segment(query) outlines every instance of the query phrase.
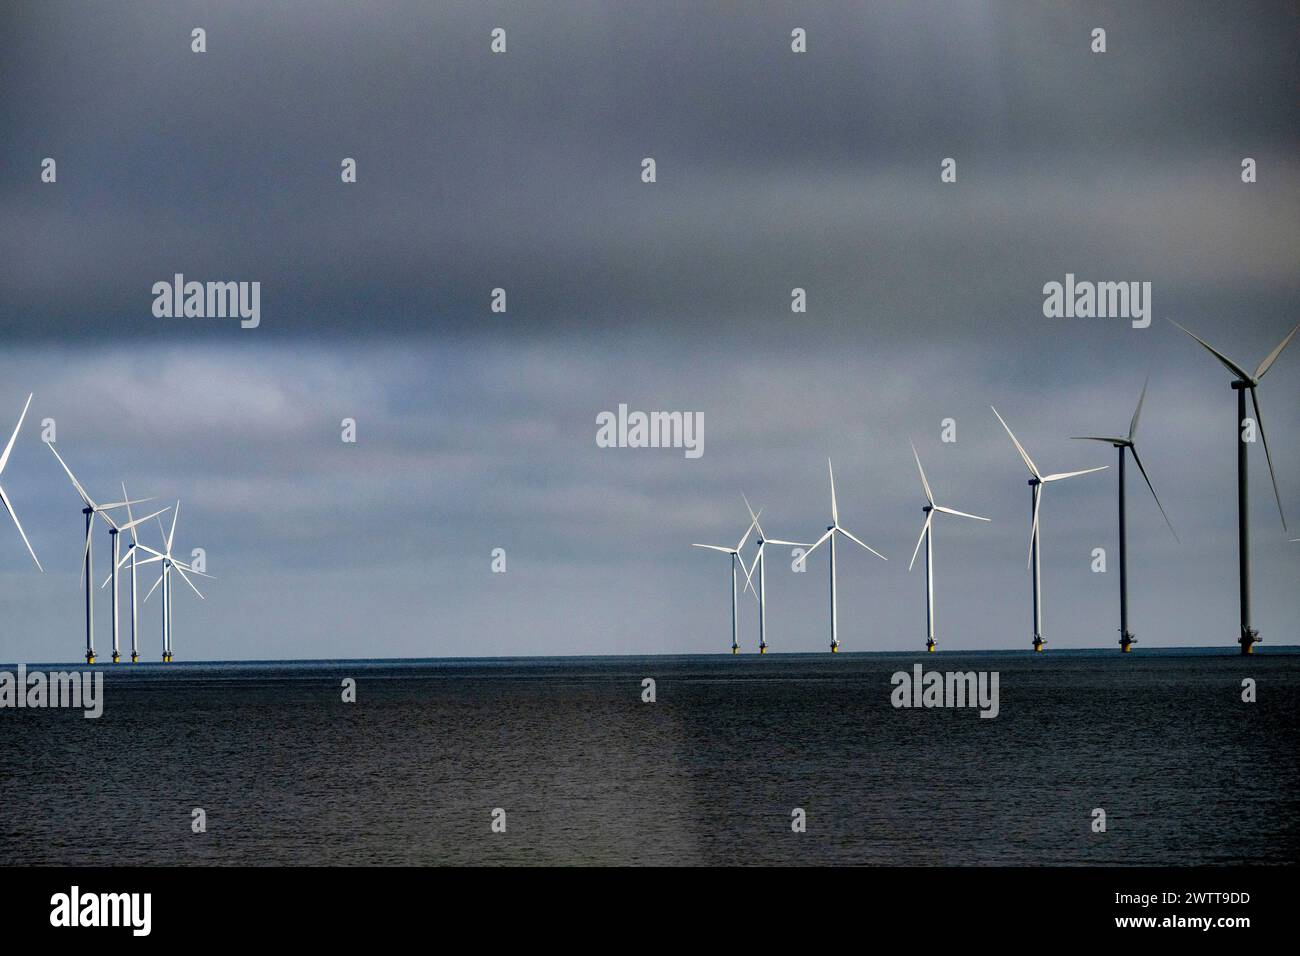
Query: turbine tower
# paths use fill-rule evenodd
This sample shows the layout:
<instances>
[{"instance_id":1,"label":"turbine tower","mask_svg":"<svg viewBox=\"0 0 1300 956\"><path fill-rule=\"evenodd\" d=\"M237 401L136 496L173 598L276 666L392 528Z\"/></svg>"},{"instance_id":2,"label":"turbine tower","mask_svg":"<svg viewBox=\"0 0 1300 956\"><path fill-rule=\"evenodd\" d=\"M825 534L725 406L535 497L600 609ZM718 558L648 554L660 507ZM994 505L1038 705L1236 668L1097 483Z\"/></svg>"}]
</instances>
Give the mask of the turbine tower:
<instances>
[{"instance_id":1,"label":"turbine tower","mask_svg":"<svg viewBox=\"0 0 1300 956\"><path fill-rule=\"evenodd\" d=\"M766 539L757 515L749 504L746 497L745 503L758 534L756 555L746 574L747 579L746 587L757 595L759 607L759 654L765 654L768 645L765 639L766 630L765 621L766 610L765 569L765 548L767 544L796 547L807 547L807 543L770 539ZM751 576L756 568L758 572L759 582L755 592Z\"/></svg>"},{"instance_id":2,"label":"turbine tower","mask_svg":"<svg viewBox=\"0 0 1300 956\"><path fill-rule=\"evenodd\" d=\"M831 508L832 521L825 533L809 550L805 555L805 559L824 542L829 541L830 613L830 649L832 653L837 652L839 648L836 581L836 546L835 536L839 533L883 560L887 560L884 556L841 527L838 520L838 511L831 462L828 458L828 469L830 474Z\"/></svg>"},{"instance_id":3,"label":"turbine tower","mask_svg":"<svg viewBox=\"0 0 1300 956\"><path fill-rule=\"evenodd\" d=\"M170 510L166 508L135 520L128 502L127 507L128 523L118 526L107 513L103 516L110 524L110 534L113 540L113 565L109 576L102 585L101 589L112 583L113 663L118 663L120 659L119 651L118 572L127 561L131 561L131 663L138 663L138 647L137 574L136 547L138 543L135 529L139 524ZM131 540L126 556L120 556L120 531L130 531ZM124 501L128 498L123 481L122 485Z\"/></svg>"},{"instance_id":4,"label":"turbine tower","mask_svg":"<svg viewBox=\"0 0 1300 956\"><path fill-rule=\"evenodd\" d=\"M1243 436L1246 418L1245 392L1249 391L1255 414L1255 424L1262 442L1283 528L1287 527L1263 425L1257 393L1259 382L1300 328L1300 323L1259 364L1253 375L1184 327L1170 320L1176 326L1194 339L1237 377L1230 385L1237 393L1237 471L1238 485L1240 634L1238 638L1242 654L1253 654L1253 645L1260 641L1258 631L1251 626L1250 617L1249 504L1248 497L1248 463L1246 441Z\"/></svg>"},{"instance_id":5,"label":"turbine tower","mask_svg":"<svg viewBox=\"0 0 1300 956\"><path fill-rule=\"evenodd\" d=\"M909 572L914 564L922 542L926 544L926 551L927 635L926 647L928 652L934 652L936 648L934 619L933 552L932 536L933 530L933 519L936 512L988 522L988 518L966 513L936 504L931 490L914 445L911 445L927 503L922 509L926 517L909 565Z\"/></svg>"},{"instance_id":6,"label":"turbine tower","mask_svg":"<svg viewBox=\"0 0 1300 956\"><path fill-rule=\"evenodd\" d=\"M82 575L81 580L85 587L86 659L88 664L93 664L95 656L93 635L93 561L92 538L94 520L96 516L103 515L107 520L109 511L153 499L144 499L103 504L96 503L88 494L59 454L53 443L46 443L65 471L84 504L82 511L85 516L86 528Z\"/></svg>"},{"instance_id":7,"label":"turbine tower","mask_svg":"<svg viewBox=\"0 0 1300 956\"><path fill-rule=\"evenodd\" d=\"M1126 454L1131 454L1174 538L1178 540L1176 533L1156 494L1134 445L1134 438L1150 378L1143 388L1126 437L1075 436L1074 440L1088 440L1109 443L1118 450L1118 520L1119 524L1120 644L1122 652L1130 652L1131 645L1138 641L1128 628L1126 522L1126 507L1125 474Z\"/></svg>"},{"instance_id":8,"label":"turbine tower","mask_svg":"<svg viewBox=\"0 0 1300 956\"><path fill-rule=\"evenodd\" d=\"M731 606L732 638L731 649L733 654L738 653L737 616L737 584L736 565L738 558L743 570L745 565L740 554L751 532L756 528L757 515L751 521L745 533L734 548L704 544L693 544L694 547L713 550L728 554L731 558Z\"/></svg>"},{"instance_id":9,"label":"turbine tower","mask_svg":"<svg viewBox=\"0 0 1300 956\"><path fill-rule=\"evenodd\" d=\"M44 571L23 529L11 502L4 488L0 485L0 500L16 527L34 562L39 570ZM34 395L30 392L26 403L18 421L4 450L0 455L0 475L2 475L7 464Z\"/></svg>"},{"instance_id":10,"label":"turbine tower","mask_svg":"<svg viewBox=\"0 0 1300 956\"><path fill-rule=\"evenodd\" d=\"M1040 576L1041 568L1041 552L1039 510L1043 488L1046 483L1104 470L1109 466L1103 466L1065 473L1059 473L1043 476L995 408L992 409L1014 444L1031 475L1028 483L1031 487L1032 503L1032 516L1028 566L1031 571L1031 579L1033 610L1033 647L1035 652L1041 652L1046 642L1042 636L1042 609Z\"/></svg>"},{"instance_id":11,"label":"turbine tower","mask_svg":"<svg viewBox=\"0 0 1300 956\"><path fill-rule=\"evenodd\" d=\"M173 659L172 628L172 602L171 571L175 569L200 598L206 600L185 572L205 577L212 576L196 570L184 562L175 558L172 549L180 505L179 499L173 509L173 519L170 532L164 532L159 519L159 528L164 540L164 551L160 552L141 543L137 544L138 548L147 551L154 556L138 563L145 564L160 560L162 569L159 577L146 595L146 602L158 587L162 585L163 663L170 663Z\"/></svg>"}]
</instances>

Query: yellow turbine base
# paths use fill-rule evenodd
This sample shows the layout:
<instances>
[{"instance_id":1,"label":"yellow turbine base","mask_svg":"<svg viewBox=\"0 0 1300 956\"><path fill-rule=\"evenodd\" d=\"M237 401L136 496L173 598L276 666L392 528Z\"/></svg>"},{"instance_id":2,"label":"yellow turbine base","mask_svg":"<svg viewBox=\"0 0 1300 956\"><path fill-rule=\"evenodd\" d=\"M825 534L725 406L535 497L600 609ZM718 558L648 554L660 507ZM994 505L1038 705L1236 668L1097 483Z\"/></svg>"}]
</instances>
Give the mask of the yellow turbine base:
<instances>
[{"instance_id":1,"label":"yellow turbine base","mask_svg":"<svg viewBox=\"0 0 1300 956\"><path fill-rule=\"evenodd\" d=\"M1245 649L1245 653L1249 655L1253 653L1253 643L1246 645Z\"/></svg>"}]
</instances>

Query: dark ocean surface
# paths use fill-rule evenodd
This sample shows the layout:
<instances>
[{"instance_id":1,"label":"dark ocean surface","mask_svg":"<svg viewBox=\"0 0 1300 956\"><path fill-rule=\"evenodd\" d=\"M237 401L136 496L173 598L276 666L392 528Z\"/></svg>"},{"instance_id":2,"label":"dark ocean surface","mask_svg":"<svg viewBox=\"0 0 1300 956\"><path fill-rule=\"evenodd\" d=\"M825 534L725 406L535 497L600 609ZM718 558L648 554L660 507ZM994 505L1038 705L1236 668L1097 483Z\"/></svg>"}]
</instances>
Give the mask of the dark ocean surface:
<instances>
[{"instance_id":1,"label":"dark ocean surface","mask_svg":"<svg viewBox=\"0 0 1300 956\"><path fill-rule=\"evenodd\" d=\"M1292 863L1300 846L1300 648L1266 648L1246 659L1232 649L951 653L224 663L105 665L104 716L87 721L80 710L0 710L0 860L5 864L1196 864ZM976 709L894 709L890 675L918 663L941 671L996 670L999 674L1000 716L981 720ZM357 703L341 701L341 681L357 680ZM657 702L642 703L642 678L655 678ZM1257 703L1240 700L1245 676L1257 681ZM190 832L195 807L206 810L207 833ZM807 832L791 832L792 809L806 811ZM1107 812L1107 832L1092 833L1093 808ZM492 810L506 810L506 833L491 832Z\"/></svg>"}]
</instances>

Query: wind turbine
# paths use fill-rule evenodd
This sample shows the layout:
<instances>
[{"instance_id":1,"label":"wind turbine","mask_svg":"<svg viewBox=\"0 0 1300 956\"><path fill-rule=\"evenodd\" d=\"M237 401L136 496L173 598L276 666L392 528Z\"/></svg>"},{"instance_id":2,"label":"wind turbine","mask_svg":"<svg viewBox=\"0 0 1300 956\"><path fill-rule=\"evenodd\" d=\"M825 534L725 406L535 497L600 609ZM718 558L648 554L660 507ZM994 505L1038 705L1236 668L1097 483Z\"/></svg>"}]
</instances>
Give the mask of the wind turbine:
<instances>
[{"instance_id":1,"label":"wind turbine","mask_svg":"<svg viewBox=\"0 0 1300 956\"><path fill-rule=\"evenodd\" d=\"M927 636L926 648L928 652L934 652L936 648L934 618L933 557L932 534L933 519L936 512L956 516L965 517L987 522L988 518L962 512L936 504L914 445L911 445L927 503L922 509L926 516L924 524L909 565L909 572L912 568L923 540L926 546Z\"/></svg>"},{"instance_id":2,"label":"wind turbine","mask_svg":"<svg viewBox=\"0 0 1300 956\"><path fill-rule=\"evenodd\" d=\"M734 548L704 544L693 544L694 547L713 550L728 554L731 558L731 588L732 654L738 653L737 624L737 588L736 561L740 560L741 568L745 571L743 559L740 554L750 534L756 528L757 516L753 516L745 533Z\"/></svg>"},{"instance_id":3,"label":"wind turbine","mask_svg":"<svg viewBox=\"0 0 1300 956\"><path fill-rule=\"evenodd\" d=\"M860 546L883 560L887 560L883 555L876 551L839 525L837 505L831 462L828 458L828 468L830 475L832 524L828 527L825 533L809 550L805 555L805 559L823 543L829 540L829 545L831 637L830 649L833 654L838 651L837 624L836 569L836 558L835 535L842 534Z\"/></svg>"},{"instance_id":4,"label":"wind turbine","mask_svg":"<svg viewBox=\"0 0 1300 956\"><path fill-rule=\"evenodd\" d=\"M160 552L141 543L136 546L155 556L138 563L143 564L159 561L163 564L160 576L146 595L146 602L159 585L162 584L163 662L172 662L172 636L171 623L172 615L171 570L174 568L201 599L206 599L190 579L186 572L206 577L212 576L196 570L173 556L172 549L180 505L179 499L173 509L173 519L170 531L163 533L164 551ZM163 530L160 519L158 529Z\"/></svg>"},{"instance_id":5,"label":"wind turbine","mask_svg":"<svg viewBox=\"0 0 1300 956\"><path fill-rule=\"evenodd\" d=\"M754 525L758 533L756 555L747 572L747 589L754 590L752 575L756 568L758 572L759 582L755 592L759 605L759 654L765 654L768 645L765 639L765 615L766 611L765 590L765 548L767 544L796 547L808 547L805 543L766 538L757 515L742 494Z\"/></svg>"},{"instance_id":6,"label":"wind turbine","mask_svg":"<svg viewBox=\"0 0 1300 956\"><path fill-rule=\"evenodd\" d=\"M1032 517L1028 565L1032 572L1033 620L1033 646L1035 652L1040 652L1046 643L1042 636L1040 565L1041 550L1039 516L1039 509L1043 487L1045 483L1105 470L1109 466L1102 466L1076 471L1043 476L995 408L991 407L1032 475L1028 482L1032 490Z\"/></svg>"},{"instance_id":7,"label":"wind turbine","mask_svg":"<svg viewBox=\"0 0 1300 956\"><path fill-rule=\"evenodd\" d=\"M131 657L132 663L138 663L138 630L137 549L138 541L135 529L138 525L169 510L165 508L136 520L132 514L129 501L127 501L128 524L117 526L109 515L103 515L110 524L110 534L113 539L113 563L110 575L102 585L101 589L112 583L113 633L113 663L119 662L118 610L118 571L129 560L131 564L131 638L132 646ZM131 542L126 556L119 557L119 532L130 530ZM123 481L122 486L124 500L128 499Z\"/></svg>"},{"instance_id":8,"label":"wind turbine","mask_svg":"<svg viewBox=\"0 0 1300 956\"><path fill-rule=\"evenodd\" d=\"M86 649L87 664L94 664L93 621L93 564L92 535L94 520L97 515L103 515L107 521L109 511L151 499L144 499L103 504L96 503L88 494L59 454L52 443L46 443L66 473L84 504L83 511L86 521L86 536L83 562L82 579L85 589L86 629L87 644Z\"/></svg>"},{"instance_id":9,"label":"wind turbine","mask_svg":"<svg viewBox=\"0 0 1300 956\"><path fill-rule=\"evenodd\" d=\"M1126 437L1075 436L1074 440L1089 440L1109 443L1118 450L1118 501L1119 547L1120 611L1120 645L1123 652L1130 652L1131 645L1138 641L1128 630L1127 579L1125 466L1127 454L1131 454L1150 490L1154 499L1176 541L1177 535L1155 492L1152 484L1138 455L1134 441L1134 437L1147 390L1148 379L1143 388Z\"/></svg>"},{"instance_id":10,"label":"wind turbine","mask_svg":"<svg viewBox=\"0 0 1300 956\"><path fill-rule=\"evenodd\" d=\"M38 569L44 571L21 525L11 502L5 490L0 485L0 501L13 521L29 552ZM0 475L4 471L28 410L34 394L30 393L19 419L3 452L0 456Z\"/></svg>"},{"instance_id":11,"label":"wind turbine","mask_svg":"<svg viewBox=\"0 0 1300 956\"><path fill-rule=\"evenodd\" d=\"M1248 466L1246 443L1243 435L1246 412L1245 396L1248 389L1255 412L1255 424L1262 441L1283 527L1287 527L1262 421L1256 389L1260 381L1300 328L1300 323L1260 363L1253 375L1184 327L1170 320L1177 327L1193 338L1237 377L1230 385L1237 393L1237 467L1238 487L1240 635L1238 639L1242 654L1253 654L1253 645L1260 640L1258 633L1250 624L1250 592Z\"/></svg>"}]
</instances>

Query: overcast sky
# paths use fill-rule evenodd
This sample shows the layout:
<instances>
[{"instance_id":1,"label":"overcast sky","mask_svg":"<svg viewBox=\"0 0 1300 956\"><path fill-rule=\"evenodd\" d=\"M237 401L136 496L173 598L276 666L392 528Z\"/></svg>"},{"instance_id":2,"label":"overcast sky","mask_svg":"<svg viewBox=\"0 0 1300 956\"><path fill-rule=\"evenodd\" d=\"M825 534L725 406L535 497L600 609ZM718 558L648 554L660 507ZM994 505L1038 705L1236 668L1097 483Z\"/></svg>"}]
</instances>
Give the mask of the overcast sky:
<instances>
[{"instance_id":1,"label":"overcast sky","mask_svg":"<svg viewBox=\"0 0 1300 956\"><path fill-rule=\"evenodd\" d=\"M773 537L812 540L829 519L826 457L834 457L842 523L891 559L840 549L840 635L846 650L921 648L925 639L923 569L907 570L925 503L907 442L914 439L939 502L994 520L942 522L936 537L938 628L941 649L1029 646L1028 474L988 406L995 403L1040 466L1053 472L1109 463L1111 470L1050 487L1043 504L1045 634L1052 646L1110 646L1118 623L1114 450L1067 437L1125 432L1147 371L1152 375L1138 446L1182 542L1174 541L1138 475L1129 474L1131 625L1144 646L1234 643L1237 633L1234 399L1226 370L1165 320L1173 317L1252 369L1300 319L1300 14L1294 4L760 3L584 3L58 3L8 9L0 33L0 429L6 439L30 390L37 396L2 483L47 570L37 573L8 519L0 523L0 660L77 660L83 647L80 501L41 439L41 420L56 419L59 450L92 494L182 499L176 551L207 550L207 600L176 592L176 659L721 652L730 645L727 558L689 545L734 543L747 527L743 490ZM1256 621L1267 646L1300 639L1300 365L1293 343L1259 392L1291 532L1282 530L1260 446L1251 449ZM794 574L787 551L769 565L769 639L773 650L825 650L829 632L825 556ZM1069 273L1095 281L1150 281L1155 322L1141 330L1122 319L1045 319L1042 286ZM261 321L154 318L151 286L173 277L261 282ZM596 415L618 407L703 413L705 451L597 448ZM143 656L159 657L158 595L144 611ZM742 647L757 644L755 602L742 604ZM109 648L107 591L98 593L97 648ZM489 53L491 28L507 30L507 53ZM492 288L507 289L508 313L489 311ZM358 421L356 445L339 441L344 416ZM807 289L808 313L790 312L793 287ZM1242 157L1258 161L1258 183L1241 182ZM358 182L340 182L342 158L357 159ZM192 28L207 29L207 53L190 52ZM1108 549L1109 572L1089 570L1095 547ZM1107 53L1089 51L1093 27L1106 28ZM793 28L806 28L808 53L790 52ZM943 158L956 158L958 182L940 183ZM642 158L655 158L658 182L641 183ZM57 183L40 182L43 158L57 160ZM490 572L494 547L506 549L507 573ZM107 569L108 535L98 535L97 569ZM941 420L952 417L958 441L940 442Z\"/></svg>"}]
</instances>

